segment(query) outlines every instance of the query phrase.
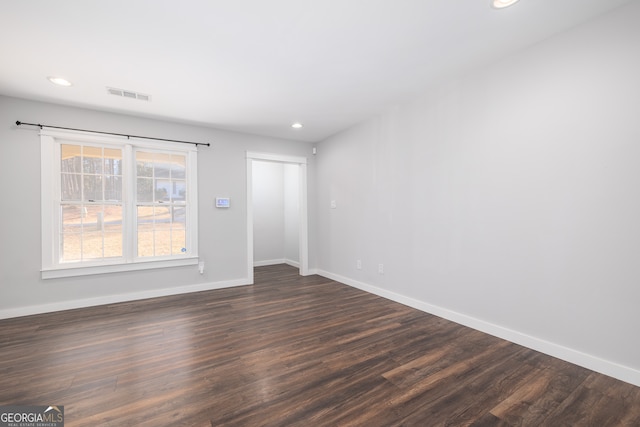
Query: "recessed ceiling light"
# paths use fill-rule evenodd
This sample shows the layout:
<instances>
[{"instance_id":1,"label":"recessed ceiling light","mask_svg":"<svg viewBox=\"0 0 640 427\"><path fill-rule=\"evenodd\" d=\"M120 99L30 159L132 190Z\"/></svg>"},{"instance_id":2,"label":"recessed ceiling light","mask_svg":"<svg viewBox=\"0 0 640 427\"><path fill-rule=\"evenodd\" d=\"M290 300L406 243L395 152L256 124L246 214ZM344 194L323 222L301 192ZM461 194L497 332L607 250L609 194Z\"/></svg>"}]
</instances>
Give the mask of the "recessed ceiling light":
<instances>
[{"instance_id":1,"label":"recessed ceiling light","mask_svg":"<svg viewBox=\"0 0 640 427\"><path fill-rule=\"evenodd\" d=\"M67 86L72 86L72 83L69 81L63 78L59 77L49 76L48 79L51 82L57 85L62 86L69 87Z\"/></svg>"},{"instance_id":2,"label":"recessed ceiling light","mask_svg":"<svg viewBox=\"0 0 640 427\"><path fill-rule=\"evenodd\" d=\"M293 123L291 126L292 128L299 129L303 127L304 126L300 123Z\"/></svg>"},{"instance_id":3,"label":"recessed ceiling light","mask_svg":"<svg viewBox=\"0 0 640 427\"><path fill-rule=\"evenodd\" d=\"M505 8L514 4L520 0L492 0L491 4L493 8L499 9L504 8Z\"/></svg>"}]
</instances>

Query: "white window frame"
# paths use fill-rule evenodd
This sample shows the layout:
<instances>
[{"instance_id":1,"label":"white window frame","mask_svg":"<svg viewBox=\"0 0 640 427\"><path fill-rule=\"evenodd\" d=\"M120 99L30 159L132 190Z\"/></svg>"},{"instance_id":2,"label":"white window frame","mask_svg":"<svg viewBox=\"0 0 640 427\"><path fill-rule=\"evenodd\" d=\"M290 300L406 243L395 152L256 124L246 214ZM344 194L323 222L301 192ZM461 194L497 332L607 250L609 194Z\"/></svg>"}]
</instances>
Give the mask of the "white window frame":
<instances>
[{"instance_id":1,"label":"white window frame","mask_svg":"<svg viewBox=\"0 0 640 427\"><path fill-rule=\"evenodd\" d=\"M40 131L41 145L41 216L42 238L42 278L46 279L108 273L193 265L198 265L197 149L196 145L156 141L142 140L134 138L106 135L75 131L60 131L45 128ZM64 263L59 263L60 204L61 182L60 147L61 143L82 144L95 144L107 147L119 148L123 150L123 169L128 172L123 177L123 257L109 259ZM134 244L136 240L137 226L135 219L136 204L135 195L135 164L134 153L136 149L156 151L163 151L184 154L187 162L186 175L187 190L186 199L187 204L186 219L186 253L182 256L150 257L136 258Z\"/></svg>"}]
</instances>

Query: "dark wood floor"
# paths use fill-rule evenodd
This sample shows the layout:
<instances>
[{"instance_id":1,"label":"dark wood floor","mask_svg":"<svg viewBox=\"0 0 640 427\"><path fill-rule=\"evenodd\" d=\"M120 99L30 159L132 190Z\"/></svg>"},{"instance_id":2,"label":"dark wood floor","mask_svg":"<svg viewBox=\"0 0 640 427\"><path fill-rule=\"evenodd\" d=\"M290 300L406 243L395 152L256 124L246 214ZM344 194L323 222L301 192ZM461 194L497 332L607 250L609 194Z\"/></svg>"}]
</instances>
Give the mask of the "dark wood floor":
<instances>
[{"instance_id":1,"label":"dark wood floor","mask_svg":"<svg viewBox=\"0 0 640 427\"><path fill-rule=\"evenodd\" d=\"M256 285L26 317L0 321L0 404L65 405L66 426L463 426L640 426L640 388L613 379L318 276L301 277L289 266L270 266L256 269Z\"/></svg>"}]
</instances>

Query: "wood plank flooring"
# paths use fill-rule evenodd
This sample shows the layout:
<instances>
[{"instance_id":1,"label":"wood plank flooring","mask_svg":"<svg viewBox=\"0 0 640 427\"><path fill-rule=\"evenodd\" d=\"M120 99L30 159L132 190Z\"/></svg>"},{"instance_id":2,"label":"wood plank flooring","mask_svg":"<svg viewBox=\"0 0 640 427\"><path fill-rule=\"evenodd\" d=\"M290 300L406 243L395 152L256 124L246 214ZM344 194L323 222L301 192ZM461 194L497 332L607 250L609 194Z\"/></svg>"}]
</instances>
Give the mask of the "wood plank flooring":
<instances>
[{"instance_id":1,"label":"wood plank flooring","mask_svg":"<svg viewBox=\"0 0 640 427\"><path fill-rule=\"evenodd\" d=\"M633 386L318 276L301 277L288 265L256 268L256 285L138 301L0 321L0 404L65 405L66 426L525 426L640 426L640 388Z\"/></svg>"}]
</instances>

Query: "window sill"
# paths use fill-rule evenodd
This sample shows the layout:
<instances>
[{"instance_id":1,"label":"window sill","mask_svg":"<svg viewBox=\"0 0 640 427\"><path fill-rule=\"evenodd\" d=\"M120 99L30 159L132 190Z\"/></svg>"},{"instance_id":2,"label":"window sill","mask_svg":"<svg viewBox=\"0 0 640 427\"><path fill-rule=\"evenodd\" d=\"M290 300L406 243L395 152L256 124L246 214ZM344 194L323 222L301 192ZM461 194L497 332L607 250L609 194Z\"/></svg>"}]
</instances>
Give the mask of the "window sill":
<instances>
[{"instance_id":1,"label":"window sill","mask_svg":"<svg viewBox=\"0 0 640 427\"><path fill-rule=\"evenodd\" d=\"M102 274L121 272L135 271L162 268L186 266L193 265L197 265L199 260L197 256L186 258L165 260L139 261L134 263L116 264L106 264L90 266L63 266L52 269L44 269L41 271L42 279L50 279L79 276Z\"/></svg>"}]
</instances>

